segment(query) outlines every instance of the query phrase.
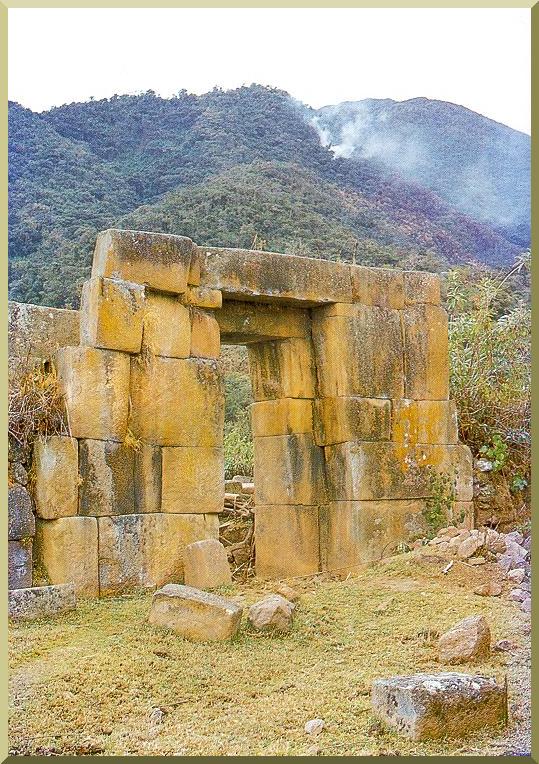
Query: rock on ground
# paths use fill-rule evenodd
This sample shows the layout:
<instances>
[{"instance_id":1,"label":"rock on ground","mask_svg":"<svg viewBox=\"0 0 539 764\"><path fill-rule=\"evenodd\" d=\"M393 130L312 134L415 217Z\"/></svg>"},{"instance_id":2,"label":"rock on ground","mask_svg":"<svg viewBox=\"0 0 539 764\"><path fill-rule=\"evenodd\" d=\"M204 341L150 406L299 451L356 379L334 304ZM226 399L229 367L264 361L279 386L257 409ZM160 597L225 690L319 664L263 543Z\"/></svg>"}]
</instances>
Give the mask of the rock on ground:
<instances>
[{"instance_id":1,"label":"rock on ground","mask_svg":"<svg viewBox=\"0 0 539 764\"><path fill-rule=\"evenodd\" d=\"M229 639L237 633L241 620L242 608L234 602L225 598L189 587L176 584L168 584L153 594L149 623L169 629L183 637L192 641L220 641Z\"/></svg>"},{"instance_id":2,"label":"rock on ground","mask_svg":"<svg viewBox=\"0 0 539 764\"><path fill-rule=\"evenodd\" d=\"M507 720L507 697L506 688L497 684L495 680L485 677L447 672L438 674L422 674L375 680L372 687L371 698L374 713L384 722L405 736L414 740L448 737L462 737L474 731L497 725Z\"/></svg>"},{"instance_id":3,"label":"rock on ground","mask_svg":"<svg viewBox=\"0 0 539 764\"><path fill-rule=\"evenodd\" d=\"M74 583L9 590L8 595L9 617L15 620L30 620L59 614L76 609L76 600Z\"/></svg>"},{"instance_id":4,"label":"rock on ground","mask_svg":"<svg viewBox=\"0 0 539 764\"><path fill-rule=\"evenodd\" d=\"M200 589L212 588L233 583L226 550L222 544L215 539L207 539L194 542L186 546L184 552L184 581L186 585Z\"/></svg>"},{"instance_id":5,"label":"rock on ground","mask_svg":"<svg viewBox=\"0 0 539 764\"><path fill-rule=\"evenodd\" d=\"M251 606L248 613L248 619L251 625L257 630L271 632L281 632L285 633L290 631L292 627L294 604L289 601L280 595L276 594L267 597Z\"/></svg>"},{"instance_id":6,"label":"rock on ground","mask_svg":"<svg viewBox=\"0 0 539 764\"><path fill-rule=\"evenodd\" d=\"M490 651L490 645L491 637L489 625L483 616L470 616L457 623L440 637L438 644L438 659L443 663L456 664L474 660L488 655Z\"/></svg>"}]
</instances>

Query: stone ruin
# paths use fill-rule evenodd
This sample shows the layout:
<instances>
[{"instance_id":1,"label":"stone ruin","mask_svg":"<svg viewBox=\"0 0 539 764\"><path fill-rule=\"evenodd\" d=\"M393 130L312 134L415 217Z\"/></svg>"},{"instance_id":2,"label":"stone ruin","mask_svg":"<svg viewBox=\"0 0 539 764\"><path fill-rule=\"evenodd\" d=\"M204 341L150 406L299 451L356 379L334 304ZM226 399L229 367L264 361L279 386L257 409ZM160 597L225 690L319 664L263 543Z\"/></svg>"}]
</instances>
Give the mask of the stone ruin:
<instances>
[{"instance_id":1,"label":"stone ruin","mask_svg":"<svg viewBox=\"0 0 539 764\"><path fill-rule=\"evenodd\" d=\"M219 357L221 343L247 345L253 394L256 574L263 578L284 578L326 571L344 573L392 552L399 543L424 533L426 504L436 491L435 473L451 476L454 492L453 519L473 524L471 453L458 440L455 404L449 400L447 315L440 303L440 278L428 273L373 268L266 252L197 246L187 237L110 229L98 235L91 278L83 286L80 313L12 304L11 352L16 352L19 332L41 322L34 332L49 349L56 340L54 362L65 401L70 435L38 441L34 453L36 525L33 552L34 566L50 585L73 582L79 596L106 596L183 580L183 548L191 542L218 537L218 516L224 501L223 433L224 391Z\"/></svg>"}]
</instances>

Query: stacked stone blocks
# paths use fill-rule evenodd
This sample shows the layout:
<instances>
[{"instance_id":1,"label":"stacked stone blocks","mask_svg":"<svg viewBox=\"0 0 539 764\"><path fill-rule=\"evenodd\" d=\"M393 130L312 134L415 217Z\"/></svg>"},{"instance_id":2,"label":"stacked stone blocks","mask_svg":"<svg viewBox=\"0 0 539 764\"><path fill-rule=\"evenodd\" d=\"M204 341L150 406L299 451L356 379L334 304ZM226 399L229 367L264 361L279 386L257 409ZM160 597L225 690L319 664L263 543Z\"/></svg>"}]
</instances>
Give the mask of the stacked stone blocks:
<instances>
[{"instance_id":1,"label":"stacked stone blocks","mask_svg":"<svg viewBox=\"0 0 539 764\"><path fill-rule=\"evenodd\" d=\"M397 544L425 531L424 510L433 493L432 476L440 472L450 475L455 491L454 516L473 517L470 451L458 443L455 406L448 398L447 316L440 304L440 279L430 274L370 268L270 253L198 247L184 237L109 230L98 237L92 275L82 294L79 346L61 349L55 359L65 395L71 438L55 438L37 447L36 464L49 464L40 477L43 501L38 502L38 554L53 583L75 579L77 569L79 592L107 594L180 580L183 546L218 535L217 514L223 506L223 387L218 362L220 342L241 343L248 347L253 394L252 423L255 447L255 501L256 571L262 577L308 575L323 569L345 572L391 552ZM56 473L65 476L55 496Z\"/></svg>"}]
</instances>

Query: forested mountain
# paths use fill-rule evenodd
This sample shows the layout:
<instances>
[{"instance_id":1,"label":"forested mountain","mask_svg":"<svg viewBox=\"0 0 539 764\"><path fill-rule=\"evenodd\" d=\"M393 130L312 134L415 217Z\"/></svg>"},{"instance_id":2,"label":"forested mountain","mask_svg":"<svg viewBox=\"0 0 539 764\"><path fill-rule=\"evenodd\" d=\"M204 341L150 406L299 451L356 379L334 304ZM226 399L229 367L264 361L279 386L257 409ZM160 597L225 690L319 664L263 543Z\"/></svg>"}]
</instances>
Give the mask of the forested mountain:
<instances>
[{"instance_id":1,"label":"forested mountain","mask_svg":"<svg viewBox=\"0 0 539 764\"><path fill-rule=\"evenodd\" d=\"M499 226L479 220L484 213L464 214L446 200L442 189L431 190L404 177L376 158L338 156L320 140L320 125L325 116L301 105L284 92L259 86L195 96L182 91L173 99L163 99L152 93L71 104L38 114L10 103L9 118L10 198L10 294L14 299L56 305L77 305L79 284L88 276L96 231L113 225L189 235L200 244L247 246L360 262L435 269L453 262L481 262L494 265L510 262L523 246ZM318 130L312 119L318 117Z\"/></svg>"},{"instance_id":2,"label":"forested mountain","mask_svg":"<svg viewBox=\"0 0 539 764\"><path fill-rule=\"evenodd\" d=\"M530 137L456 104L424 98L416 98L401 102L388 99L369 99L324 107L313 114L315 123L320 131L323 143L331 146L336 155L356 159L374 159L389 169L438 193L443 199L476 219L490 223L512 241L527 248L530 242Z\"/></svg>"}]
</instances>

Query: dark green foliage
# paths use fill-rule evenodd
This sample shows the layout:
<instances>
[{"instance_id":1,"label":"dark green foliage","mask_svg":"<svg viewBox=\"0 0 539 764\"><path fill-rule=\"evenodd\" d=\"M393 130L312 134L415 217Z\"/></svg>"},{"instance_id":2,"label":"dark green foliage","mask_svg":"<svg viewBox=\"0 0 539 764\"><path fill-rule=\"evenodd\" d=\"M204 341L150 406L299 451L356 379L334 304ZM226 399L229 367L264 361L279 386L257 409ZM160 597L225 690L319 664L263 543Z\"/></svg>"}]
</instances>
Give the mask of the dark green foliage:
<instances>
[{"instance_id":1,"label":"dark green foliage","mask_svg":"<svg viewBox=\"0 0 539 764\"><path fill-rule=\"evenodd\" d=\"M298 254L435 270L448 264L481 261L492 264L513 259L518 250L502 233L461 214L429 190L395 177L379 161L337 159L320 142L309 110L279 90L254 85L227 92L216 90L198 97L183 91L174 99L162 99L151 93L66 105L38 115L11 103L9 133L10 181L10 297L27 302L76 306L81 283L89 273L96 232L111 226L140 228L186 234L203 244L251 247L256 234L270 248Z\"/></svg>"}]
</instances>

